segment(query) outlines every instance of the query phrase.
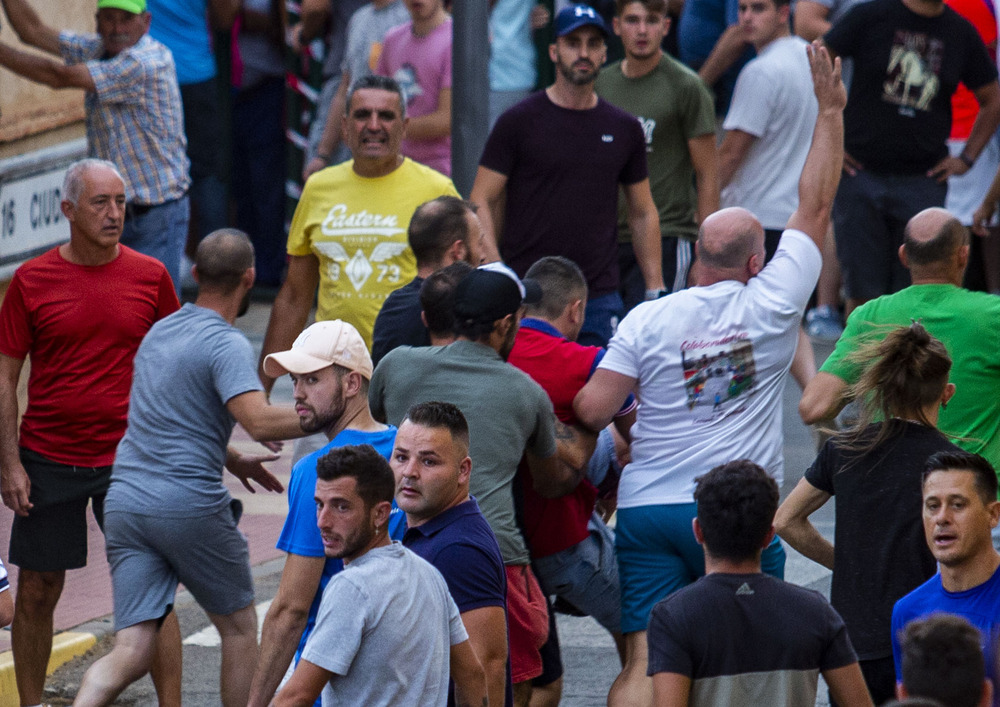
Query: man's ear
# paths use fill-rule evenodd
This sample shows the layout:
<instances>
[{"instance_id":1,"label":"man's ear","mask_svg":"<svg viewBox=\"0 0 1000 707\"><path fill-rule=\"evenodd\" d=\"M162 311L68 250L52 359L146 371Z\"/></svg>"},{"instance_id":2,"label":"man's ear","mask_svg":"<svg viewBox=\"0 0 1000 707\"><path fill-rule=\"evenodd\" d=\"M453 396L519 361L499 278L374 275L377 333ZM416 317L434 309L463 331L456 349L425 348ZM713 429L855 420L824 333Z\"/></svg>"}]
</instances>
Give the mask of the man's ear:
<instances>
[{"instance_id":1,"label":"man's ear","mask_svg":"<svg viewBox=\"0 0 1000 707\"><path fill-rule=\"evenodd\" d=\"M692 519L692 529L695 537L698 544L703 545L704 543L704 536L697 517Z\"/></svg>"},{"instance_id":2,"label":"man's ear","mask_svg":"<svg viewBox=\"0 0 1000 707\"><path fill-rule=\"evenodd\" d=\"M898 249L898 257L904 268L909 269L910 267L907 256L906 252L905 245L900 245Z\"/></svg>"}]
</instances>

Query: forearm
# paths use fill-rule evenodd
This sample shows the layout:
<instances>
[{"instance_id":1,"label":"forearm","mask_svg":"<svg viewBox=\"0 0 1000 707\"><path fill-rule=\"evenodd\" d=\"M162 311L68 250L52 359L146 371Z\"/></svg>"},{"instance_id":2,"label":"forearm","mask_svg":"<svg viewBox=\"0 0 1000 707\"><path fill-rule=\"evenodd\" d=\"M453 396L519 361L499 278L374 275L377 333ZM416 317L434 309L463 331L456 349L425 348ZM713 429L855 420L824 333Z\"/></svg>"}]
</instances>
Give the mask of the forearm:
<instances>
[{"instance_id":1,"label":"forearm","mask_svg":"<svg viewBox=\"0 0 1000 707\"><path fill-rule=\"evenodd\" d=\"M8 20L21 42L54 54L59 54L58 39L58 31L51 28L44 24L36 12L26 0L3 0L2 4Z\"/></svg>"},{"instance_id":2,"label":"forearm","mask_svg":"<svg viewBox=\"0 0 1000 707\"><path fill-rule=\"evenodd\" d=\"M734 24L728 27L723 33L698 71L698 75L706 85L713 86L719 79L739 58L745 50L747 45L743 38L743 33L739 26Z\"/></svg>"},{"instance_id":3,"label":"forearm","mask_svg":"<svg viewBox=\"0 0 1000 707\"><path fill-rule=\"evenodd\" d=\"M18 412L18 406L16 390L17 381L2 380L0 384L0 473L4 473L14 465L20 465L17 424Z\"/></svg>"},{"instance_id":4,"label":"forearm","mask_svg":"<svg viewBox=\"0 0 1000 707\"><path fill-rule=\"evenodd\" d=\"M996 130L1000 121L1000 101L994 101L988 104L981 106L962 152L966 156L973 161L977 159Z\"/></svg>"},{"instance_id":5,"label":"forearm","mask_svg":"<svg viewBox=\"0 0 1000 707\"><path fill-rule=\"evenodd\" d=\"M57 89L73 87L73 83L69 83L67 67L55 61L42 56L17 50L5 44L0 43L0 65L9 70L32 81Z\"/></svg>"},{"instance_id":6,"label":"forearm","mask_svg":"<svg viewBox=\"0 0 1000 707\"><path fill-rule=\"evenodd\" d=\"M720 205L720 182L717 161L713 160L710 167L704 168L696 172L697 212L698 224L703 223L706 218L719 209Z\"/></svg>"},{"instance_id":7,"label":"forearm","mask_svg":"<svg viewBox=\"0 0 1000 707\"><path fill-rule=\"evenodd\" d=\"M842 112L839 108L821 109L817 119L813 139L800 179L798 189L799 205L796 213L803 215L809 221L822 221L822 227L816 227L806 231L821 250L829 223L829 217L841 176L843 164L843 146L844 134Z\"/></svg>"},{"instance_id":8,"label":"forearm","mask_svg":"<svg viewBox=\"0 0 1000 707\"><path fill-rule=\"evenodd\" d=\"M419 140L446 137L451 134L451 117L450 110L446 111L439 110L432 113L418 117L411 117L407 126L406 135L408 139L415 139Z\"/></svg>"},{"instance_id":9,"label":"forearm","mask_svg":"<svg viewBox=\"0 0 1000 707\"><path fill-rule=\"evenodd\" d=\"M831 570L834 570L834 545L824 538L807 518L796 518L791 520L783 527L779 529L779 534L782 539L801 554Z\"/></svg>"},{"instance_id":10,"label":"forearm","mask_svg":"<svg viewBox=\"0 0 1000 707\"><path fill-rule=\"evenodd\" d=\"M634 213L630 212L629 221L636 260L642 274L646 290L660 290L664 287L662 271L662 242L658 214L650 199L650 207Z\"/></svg>"},{"instance_id":11,"label":"forearm","mask_svg":"<svg viewBox=\"0 0 1000 707\"><path fill-rule=\"evenodd\" d=\"M262 629L260 653L256 670L253 677L248 707L262 707L268 704L275 693L292 659L307 622L308 613L272 604L268 611Z\"/></svg>"}]
</instances>

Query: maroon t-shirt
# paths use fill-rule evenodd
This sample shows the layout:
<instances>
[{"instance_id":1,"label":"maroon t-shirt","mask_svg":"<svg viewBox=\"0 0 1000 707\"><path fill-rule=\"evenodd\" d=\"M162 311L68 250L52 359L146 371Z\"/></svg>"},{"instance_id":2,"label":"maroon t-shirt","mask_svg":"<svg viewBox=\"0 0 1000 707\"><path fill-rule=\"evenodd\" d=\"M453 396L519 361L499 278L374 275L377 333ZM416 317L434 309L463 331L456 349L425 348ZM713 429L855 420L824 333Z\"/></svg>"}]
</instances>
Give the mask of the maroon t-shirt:
<instances>
[{"instance_id":1,"label":"maroon t-shirt","mask_svg":"<svg viewBox=\"0 0 1000 707\"><path fill-rule=\"evenodd\" d=\"M489 137L480 164L507 177L503 232L500 236L500 251L504 261L521 276L540 257L559 254L576 262L585 274L591 297L616 292L618 284L617 249L617 212L619 185L632 185L647 178L646 147L642 129L636 118L600 99L593 109L573 110L556 106L542 90L508 110L499 118Z\"/></svg>"}]
</instances>

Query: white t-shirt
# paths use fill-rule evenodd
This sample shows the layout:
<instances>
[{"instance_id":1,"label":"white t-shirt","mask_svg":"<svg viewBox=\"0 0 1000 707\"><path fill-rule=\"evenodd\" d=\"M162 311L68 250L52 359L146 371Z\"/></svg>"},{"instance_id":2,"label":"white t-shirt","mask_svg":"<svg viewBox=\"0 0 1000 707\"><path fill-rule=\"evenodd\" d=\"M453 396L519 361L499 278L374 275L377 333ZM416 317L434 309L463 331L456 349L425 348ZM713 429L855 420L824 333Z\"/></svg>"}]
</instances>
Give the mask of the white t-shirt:
<instances>
[{"instance_id":1,"label":"white t-shirt","mask_svg":"<svg viewBox=\"0 0 1000 707\"><path fill-rule=\"evenodd\" d=\"M806 50L807 43L796 35L776 39L762 49L761 53L744 67L737 80L730 109L724 123L725 130L740 130L756 137L745 159L721 194L722 207L741 206L753 212L766 229L782 229L798 205L798 182L810 147L818 110Z\"/></svg>"},{"instance_id":2,"label":"white t-shirt","mask_svg":"<svg viewBox=\"0 0 1000 707\"><path fill-rule=\"evenodd\" d=\"M745 285L737 281L723 281L710 286L691 288L636 307L620 324L599 367L638 379L640 396L637 421L633 427L632 461L623 471L618 494L618 506L622 508L693 502L694 478L725 462L747 458L763 466L780 484L783 476L781 396L796 346L800 319L820 273L821 255L813 241L801 231L786 230L773 260Z\"/></svg>"}]
</instances>

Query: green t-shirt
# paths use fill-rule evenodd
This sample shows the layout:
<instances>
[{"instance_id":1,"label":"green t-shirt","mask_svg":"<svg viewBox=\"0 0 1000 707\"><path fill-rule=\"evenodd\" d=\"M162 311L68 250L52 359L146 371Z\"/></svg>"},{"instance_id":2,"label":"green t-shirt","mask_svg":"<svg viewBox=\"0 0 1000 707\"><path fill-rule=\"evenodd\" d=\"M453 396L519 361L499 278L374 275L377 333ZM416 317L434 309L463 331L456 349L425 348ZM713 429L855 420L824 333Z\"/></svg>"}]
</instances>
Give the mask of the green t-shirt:
<instances>
[{"instance_id":1,"label":"green t-shirt","mask_svg":"<svg viewBox=\"0 0 1000 707\"><path fill-rule=\"evenodd\" d=\"M695 218L697 205L693 169L687 145L688 140L715 132L715 119L712 95L695 73L665 53L656 69L642 77L632 79L623 76L620 61L604 68L598 77L595 88L600 97L637 117L643 129L647 145L647 161L652 194L659 211L662 236L678 236L694 239L698 233ZM619 242L631 241L623 196L619 201Z\"/></svg>"},{"instance_id":2,"label":"green t-shirt","mask_svg":"<svg viewBox=\"0 0 1000 707\"><path fill-rule=\"evenodd\" d=\"M957 388L946 409L941 409L938 425L943 432L958 437L953 442L967 451L981 454L1000 470L1000 297L984 293L974 292L949 284L928 284L913 286L868 302L853 312L834 351L822 366L821 371L837 376L851 385L860 377L860 366L846 358L867 341L881 339L892 329L885 325L908 326L912 320L919 320L931 334L943 342L954 361L949 379Z\"/></svg>"}]
</instances>

